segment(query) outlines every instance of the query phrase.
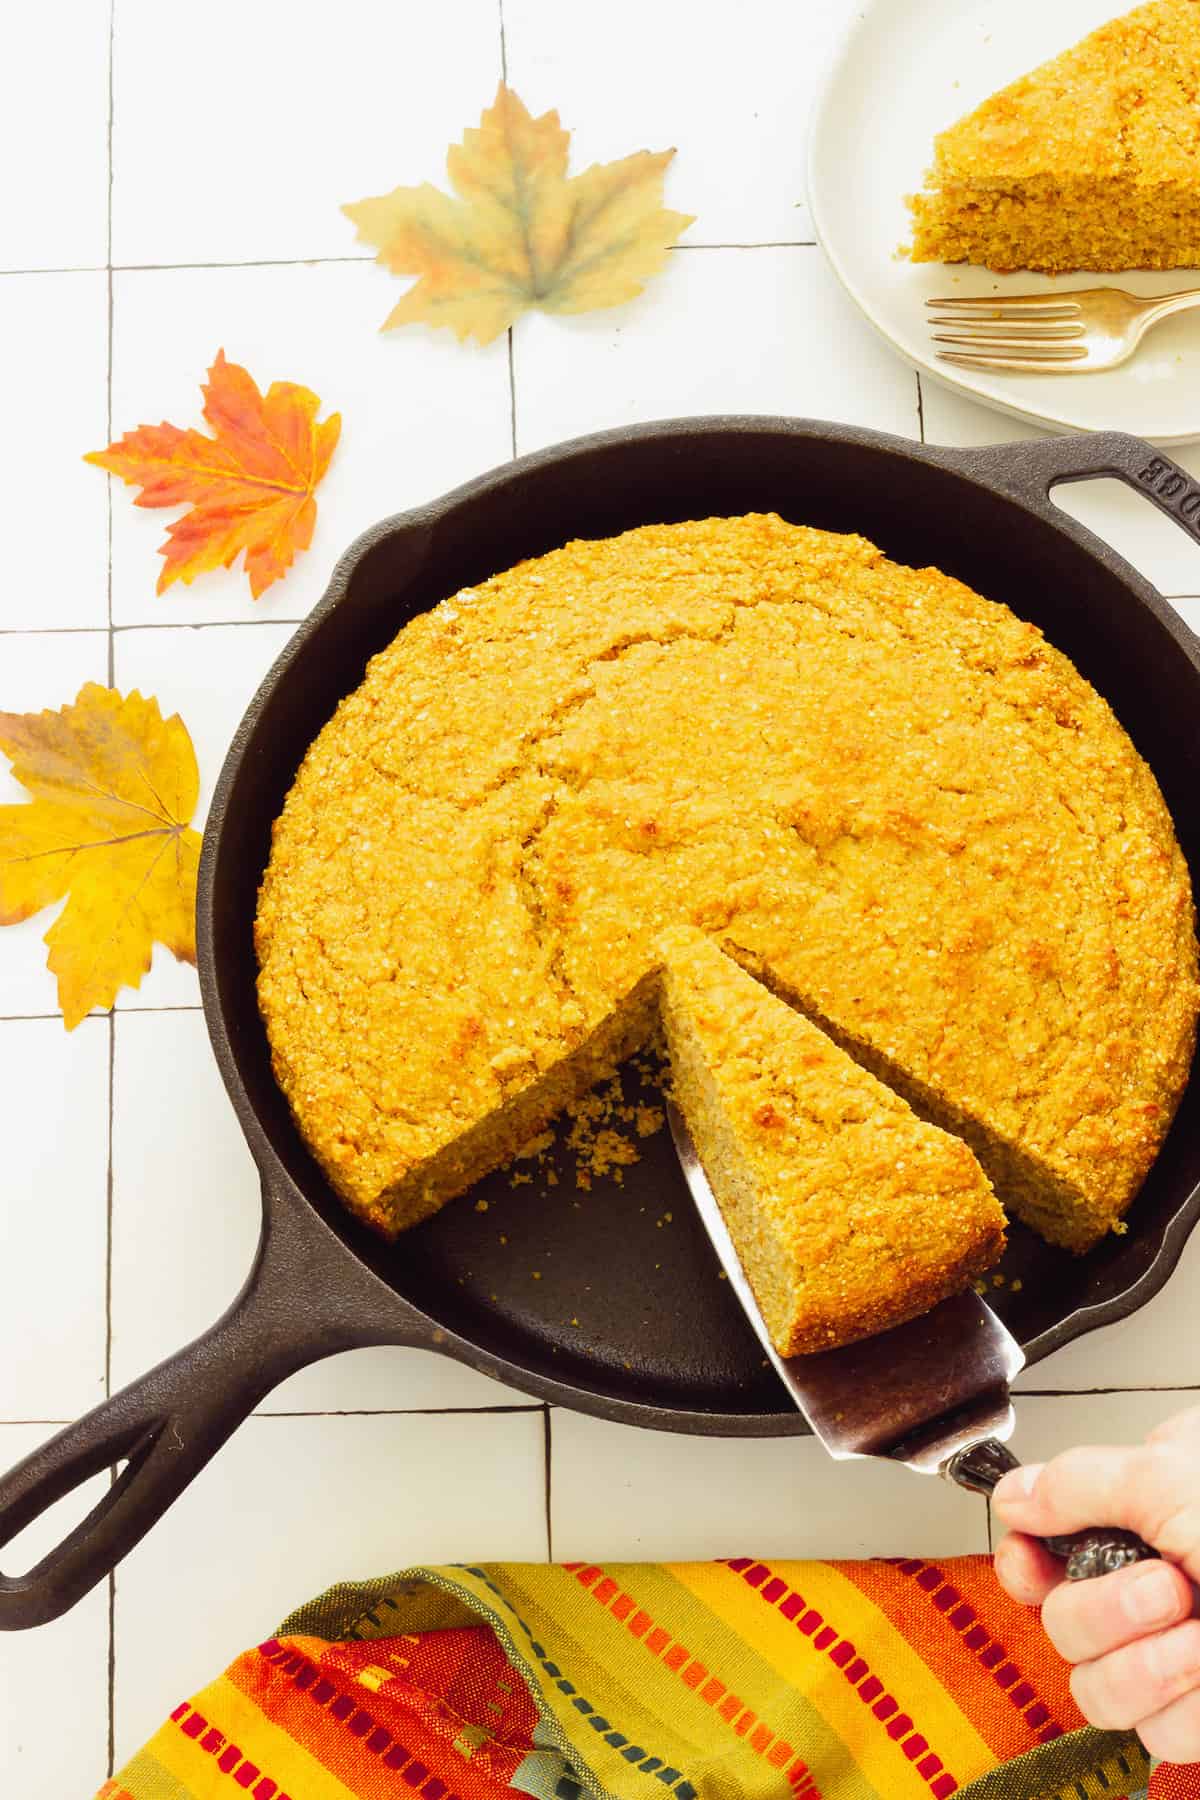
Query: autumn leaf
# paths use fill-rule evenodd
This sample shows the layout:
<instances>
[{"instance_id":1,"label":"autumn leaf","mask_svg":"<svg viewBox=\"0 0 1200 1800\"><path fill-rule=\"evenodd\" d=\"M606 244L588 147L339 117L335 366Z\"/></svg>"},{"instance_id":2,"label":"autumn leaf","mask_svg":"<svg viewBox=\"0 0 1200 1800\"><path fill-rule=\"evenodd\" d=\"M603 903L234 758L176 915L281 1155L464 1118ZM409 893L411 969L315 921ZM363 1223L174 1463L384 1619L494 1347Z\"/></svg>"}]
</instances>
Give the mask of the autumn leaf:
<instances>
[{"instance_id":1,"label":"autumn leaf","mask_svg":"<svg viewBox=\"0 0 1200 1800\"><path fill-rule=\"evenodd\" d=\"M554 110L535 120L514 92L502 83L494 104L447 154L447 169L457 200L427 183L343 206L363 241L379 247L377 260L397 274L420 276L386 319L384 329L415 321L450 327L461 340L473 335L483 344L493 340L530 307L565 314L618 305L634 297L662 266L668 250L693 218L663 208L663 178L674 151L638 152L614 163L592 166L576 177L567 177L569 135Z\"/></svg>"},{"instance_id":2,"label":"autumn leaf","mask_svg":"<svg viewBox=\"0 0 1200 1800\"><path fill-rule=\"evenodd\" d=\"M341 430L339 414L318 423L319 398L308 389L289 382L273 382L264 398L246 369L226 360L222 349L209 373L203 412L214 436L166 424L137 427L105 450L88 454L84 459L143 489L135 504L150 508L190 505L191 511L168 525L157 592L162 593L177 579L189 584L196 575L230 565L242 551L254 599L288 571L296 552L309 547L316 518L314 491L325 474Z\"/></svg>"},{"instance_id":3,"label":"autumn leaf","mask_svg":"<svg viewBox=\"0 0 1200 1800\"><path fill-rule=\"evenodd\" d=\"M61 710L29 714L0 713L0 747L11 760L13 775L30 791L32 802L0 806L0 925L16 924L68 895L67 905L45 935L66 1026L71 1030L94 1006L111 1007L119 987L138 986L151 961L152 944L163 943L178 959L195 963L194 906L200 835L188 827L198 796L198 772L191 739L178 714L163 722L157 700L88 684Z\"/></svg>"}]
</instances>

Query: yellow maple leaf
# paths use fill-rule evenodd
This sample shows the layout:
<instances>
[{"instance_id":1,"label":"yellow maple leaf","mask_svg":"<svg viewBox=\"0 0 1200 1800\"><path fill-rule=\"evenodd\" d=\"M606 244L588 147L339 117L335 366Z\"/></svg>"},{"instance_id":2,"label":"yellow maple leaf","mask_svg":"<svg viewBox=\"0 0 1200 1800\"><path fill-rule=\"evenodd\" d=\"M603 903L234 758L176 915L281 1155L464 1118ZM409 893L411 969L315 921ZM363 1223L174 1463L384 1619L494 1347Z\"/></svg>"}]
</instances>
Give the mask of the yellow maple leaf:
<instances>
[{"instance_id":1,"label":"yellow maple leaf","mask_svg":"<svg viewBox=\"0 0 1200 1800\"><path fill-rule=\"evenodd\" d=\"M45 936L66 1027L71 1030L94 1006L111 1007L119 987L137 986L150 965L153 942L164 944L179 959L195 963L195 888L201 837L188 826L198 798L198 770L190 737L178 714L163 721L157 701L88 683L69 706L31 714L0 713L0 745L33 802L0 806L0 926L18 923L69 894L67 904Z\"/></svg>"},{"instance_id":2,"label":"yellow maple leaf","mask_svg":"<svg viewBox=\"0 0 1200 1800\"><path fill-rule=\"evenodd\" d=\"M447 154L447 170L457 200L427 183L343 206L363 241L379 247L376 260L398 274L420 276L386 319L384 329L416 321L450 327L461 340L473 335L483 344L493 340L530 307L564 315L620 304L634 297L662 266L668 251L693 217L663 208L663 178L674 151L638 152L614 163L593 165L576 177L567 177L569 135L553 110L535 120L514 92L502 83L494 104Z\"/></svg>"}]
</instances>

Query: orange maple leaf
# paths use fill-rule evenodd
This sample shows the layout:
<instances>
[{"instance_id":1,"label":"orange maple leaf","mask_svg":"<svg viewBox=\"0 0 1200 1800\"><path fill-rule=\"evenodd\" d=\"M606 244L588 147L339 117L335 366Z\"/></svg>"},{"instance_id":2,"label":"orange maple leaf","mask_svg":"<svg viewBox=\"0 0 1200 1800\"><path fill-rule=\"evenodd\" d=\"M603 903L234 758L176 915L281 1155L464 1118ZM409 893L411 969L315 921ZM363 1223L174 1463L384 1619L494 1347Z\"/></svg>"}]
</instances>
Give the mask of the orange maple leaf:
<instances>
[{"instance_id":1,"label":"orange maple leaf","mask_svg":"<svg viewBox=\"0 0 1200 1800\"><path fill-rule=\"evenodd\" d=\"M208 374L203 412L214 436L166 424L138 427L103 451L90 453L84 459L143 489L134 503L150 508L189 505L192 510L168 525L157 592L220 566L229 567L242 551L254 599L288 571L296 552L309 548L316 517L314 490L324 476L340 434L340 415L317 422L319 399L309 389L289 382L273 382L264 398L246 369L226 360L222 349Z\"/></svg>"},{"instance_id":2,"label":"orange maple leaf","mask_svg":"<svg viewBox=\"0 0 1200 1800\"><path fill-rule=\"evenodd\" d=\"M0 806L0 926L19 922L68 895L67 904L45 936L66 1025L71 1029L95 1006L111 1007L120 986L137 986L150 965L153 942L163 943L179 959L195 963L195 896L200 836L188 826L198 798L198 771L190 737L178 714L163 721L157 701L88 683L69 706L33 714L0 713L0 749L12 760L12 773L30 792L32 802Z\"/></svg>"},{"instance_id":3,"label":"orange maple leaf","mask_svg":"<svg viewBox=\"0 0 1200 1800\"><path fill-rule=\"evenodd\" d=\"M635 153L617 162L593 165L576 177L567 177L569 135L553 110L534 120L515 93L502 83L494 104L447 154L447 170L457 200L427 183L343 206L362 240L378 247L377 261L398 274L420 276L386 319L384 329L415 321L447 326L462 340L473 334L482 344L491 341L531 307L567 314L616 305L633 298L662 266L668 251L693 218L662 207L664 174L675 151Z\"/></svg>"}]
</instances>

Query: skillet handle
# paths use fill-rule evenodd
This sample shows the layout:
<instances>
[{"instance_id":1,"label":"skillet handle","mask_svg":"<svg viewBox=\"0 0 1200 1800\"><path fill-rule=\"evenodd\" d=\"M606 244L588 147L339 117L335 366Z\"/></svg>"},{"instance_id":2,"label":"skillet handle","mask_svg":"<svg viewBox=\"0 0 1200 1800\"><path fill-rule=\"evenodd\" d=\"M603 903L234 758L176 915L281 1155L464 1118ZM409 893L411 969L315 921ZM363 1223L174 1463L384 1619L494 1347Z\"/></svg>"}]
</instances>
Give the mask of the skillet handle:
<instances>
[{"instance_id":1,"label":"skillet handle","mask_svg":"<svg viewBox=\"0 0 1200 1800\"><path fill-rule=\"evenodd\" d=\"M1119 1527L1097 1526L1041 1540L1052 1555L1064 1562L1066 1579L1072 1581L1096 1578L1131 1563L1158 1558L1159 1553L1133 1532ZM1021 1465L1004 1443L994 1439L986 1439L957 1453L943 1469L947 1477L959 1485L989 1497L1002 1476Z\"/></svg>"},{"instance_id":2,"label":"skillet handle","mask_svg":"<svg viewBox=\"0 0 1200 1800\"><path fill-rule=\"evenodd\" d=\"M1050 490L1061 483L1108 477L1119 479L1145 496L1200 545L1200 483L1166 455L1135 436L1117 432L1100 432L986 446L976 450L953 450L945 452L949 463L1025 500L1045 517L1054 518L1056 511L1049 499Z\"/></svg>"},{"instance_id":3,"label":"skillet handle","mask_svg":"<svg viewBox=\"0 0 1200 1800\"><path fill-rule=\"evenodd\" d=\"M67 1612L131 1550L266 1394L295 1370L339 1351L366 1344L428 1342L422 1320L339 1245L307 1207L278 1196L264 1207L264 1225L254 1266L237 1300L210 1330L46 1443L0 1479L0 1549L63 1496L119 1461L127 1465L90 1514L26 1575L0 1575L0 1629L17 1630L45 1623Z\"/></svg>"}]
</instances>

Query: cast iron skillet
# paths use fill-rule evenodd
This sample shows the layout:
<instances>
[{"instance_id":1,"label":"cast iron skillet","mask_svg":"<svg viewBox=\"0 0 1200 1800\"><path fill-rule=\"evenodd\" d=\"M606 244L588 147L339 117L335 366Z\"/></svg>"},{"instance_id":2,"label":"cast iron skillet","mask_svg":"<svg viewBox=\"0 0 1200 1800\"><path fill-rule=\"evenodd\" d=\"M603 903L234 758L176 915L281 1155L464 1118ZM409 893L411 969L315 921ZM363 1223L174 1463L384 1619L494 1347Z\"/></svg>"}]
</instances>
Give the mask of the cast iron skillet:
<instances>
[{"instance_id":1,"label":"cast iron skillet","mask_svg":"<svg viewBox=\"0 0 1200 1800\"><path fill-rule=\"evenodd\" d=\"M499 1175L460 1201L390 1247L374 1239L341 1209L300 1140L273 1079L255 998L251 926L272 824L306 747L365 667L408 618L465 585L577 536L605 536L640 523L766 510L836 531L859 531L905 564L935 564L1038 623L1109 700L1161 782L1196 882L1200 856L1200 646L1148 583L1047 498L1054 484L1111 474L1136 487L1200 542L1200 486L1140 440L1113 434L950 451L820 422L730 417L667 422L598 435L530 456L364 534L336 566L327 594L275 664L245 716L226 759L205 835L198 896L199 975L214 1053L262 1178L263 1226L256 1262L239 1297L213 1329L46 1444L0 1481L0 1545L87 1477L122 1461L125 1470L87 1519L26 1576L0 1579L0 1627L25 1628L64 1613L129 1551L257 1403L293 1370L337 1351L380 1342L435 1348L542 1399L637 1425L720 1435L777 1436L806 1430L766 1367L694 1217L665 1132L651 1138L624 1182L576 1195L569 1183L512 1187ZM1016 1229L1005 1267L1022 1282L990 1295L1034 1361L1081 1333L1130 1313L1163 1285L1200 1210L1200 1082L1193 1079L1168 1140L1129 1218L1129 1232L1077 1260Z\"/></svg>"}]
</instances>

